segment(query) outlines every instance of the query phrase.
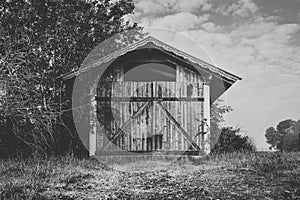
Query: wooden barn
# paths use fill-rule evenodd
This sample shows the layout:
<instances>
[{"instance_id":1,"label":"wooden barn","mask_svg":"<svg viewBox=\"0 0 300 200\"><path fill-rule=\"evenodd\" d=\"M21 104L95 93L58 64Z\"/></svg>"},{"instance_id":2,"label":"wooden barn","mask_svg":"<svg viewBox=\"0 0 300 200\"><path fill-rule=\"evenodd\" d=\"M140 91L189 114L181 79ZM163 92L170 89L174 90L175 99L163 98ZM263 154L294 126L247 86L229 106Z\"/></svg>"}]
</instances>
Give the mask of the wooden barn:
<instances>
[{"instance_id":1,"label":"wooden barn","mask_svg":"<svg viewBox=\"0 0 300 200\"><path fill-rule=\"evenodd\" d=\"M150 154L156 153L176 155L188 154L193 155L206 154L210 152L210 105L240 78L232 74L181 51L150 36L123 48L118 50L98 60L92 65L86 67L84 71L90 71L94 80L90 86L89 95L88 137L83 140L89 148L90 156L119 155L125 155L137 153ZM80 72L74 72L63 77L65 82L76 79ZM102 75L97 77L97 73Z\"/></svg>"}]
</instances>

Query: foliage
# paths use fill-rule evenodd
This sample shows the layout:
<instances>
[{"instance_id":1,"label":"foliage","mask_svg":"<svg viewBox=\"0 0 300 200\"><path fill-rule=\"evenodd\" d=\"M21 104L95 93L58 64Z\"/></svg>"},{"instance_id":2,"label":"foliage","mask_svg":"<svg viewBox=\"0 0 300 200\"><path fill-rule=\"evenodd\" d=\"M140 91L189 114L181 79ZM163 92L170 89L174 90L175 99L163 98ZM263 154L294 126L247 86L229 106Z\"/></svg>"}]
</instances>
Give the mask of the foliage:
<instances>
[{"instance_id":1,"label":"foliage","mask_svg":"<svg viewBox=\"0 0 300 200\"><path fill-rule=\"evenodd\" d=\"M225 120L224 121L224 116L225 114L230 112L234 109L230 108L232 107L227 105L222 105L223 101L219 99L212 104L210 112L211 112L211 120L210 129L211 133L210 137L211 141L211 147L214 147L217 142L219 137L221 133L221 125Z\"/></svg>"},{"instance_id":2,"label":"foliage","mask_svg":"<svg viewBox=\"0 0 300 200\"><path fill-rule=\"evenodd\" d=\"M275 149L282 151L295 151L300 150L300 143L299 139L300 131L300 120L296 121L289 119L279 122L275 129L274 127L270 127L266 129L265 137L266 137L268 145L269 143L270 145L270 149L274 148Z\"/></svg>"},{"instance_id":3,"label":"foliage","mask_svg":"<svg viewBox=\"0 0 300 200\"><path fill-rule=\"evenodd\" d=\"M294 133L287 133L283 138L283 146L282 148L286 151L298 151L299 149L299 135Z\"/></svg>"},{"instance_id":4,"label":"foliage","mask_svg":"<svg viewBox=\"0 0 300 200\"><path fill-rule=\"evenodd\" d=\"M248 136L243 136L239 135L240 129L234 129L231 127L225 127L227 128L222 128L220 136L218 141L212 150L212 153L222 153L241 152L253 151L255 150L255 146L254 145Z\"/></svg>"},{"instance_id":5,"label":"foliage","mask_svg":"<svg viewBox=\"0 0 300 200\"><path fill-rule=\"evenodd\" d=\"M270 127L268 128L267 129L265 135L265 136L267 140L267 144L268 142L271 146L271 148L276 148L278 147L279 149L282 144L281 143L280 145L282 136L278 133L274 127Z\"/></svg>"},{"instance_id":6,"label":"foliage","mask_svg":"<svg viewBox=\"0 0 300 200\"><path fill-rule=\"evenodd\" d=\"M132 13L134 8L132 0L111 1L107 0L76 1L64 0L60 1L52 0L3 0L0 4L0 74L1 80L5 80L6 87L5 92L0 92L6 98L1 98L0 122L1 134L0 148L2 152L9 150L6 154L10 155L18 149L23 149L41 151L54 150L56 143L56 138L64 133L56 133L58 127L65 127L64 122L58 117L64 108L64 102L60 102L60 85L57 78L61 75L78 69L85 58L95 46L107 38L122 31L137 28L137 24L131 24L123 19L124 15ZM16 144L14 148L10 149L7 144L12 142ZM76 137L71 134L71 138Z\"/></svg>"}]
</instances>

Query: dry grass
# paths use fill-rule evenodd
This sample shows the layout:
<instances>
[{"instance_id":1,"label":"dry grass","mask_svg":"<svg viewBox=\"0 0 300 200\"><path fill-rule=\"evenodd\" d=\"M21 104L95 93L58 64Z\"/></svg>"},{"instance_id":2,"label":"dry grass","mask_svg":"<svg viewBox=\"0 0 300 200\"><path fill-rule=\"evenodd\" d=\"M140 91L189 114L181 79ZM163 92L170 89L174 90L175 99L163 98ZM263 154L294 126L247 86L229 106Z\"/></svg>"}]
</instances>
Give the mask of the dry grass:
<instances>
[{"instance_id":1,"label":"dry grass","mask_svg":"<svg viewBox=\"0 0 300 200\"><path fill-rule=\"evenodd\" d=\"M81 160L71 157L43 159L17 160L6 160L0 161L0 199L67 199L189 199L300 199L300 153L268 153L239 153L216 155L206 158L191 158L187 161L179 161L170 163L162 161L141 161L132 163L113 165L113 169L107 168L100 163L92 160Z\"/></svg>"}]
</instances>

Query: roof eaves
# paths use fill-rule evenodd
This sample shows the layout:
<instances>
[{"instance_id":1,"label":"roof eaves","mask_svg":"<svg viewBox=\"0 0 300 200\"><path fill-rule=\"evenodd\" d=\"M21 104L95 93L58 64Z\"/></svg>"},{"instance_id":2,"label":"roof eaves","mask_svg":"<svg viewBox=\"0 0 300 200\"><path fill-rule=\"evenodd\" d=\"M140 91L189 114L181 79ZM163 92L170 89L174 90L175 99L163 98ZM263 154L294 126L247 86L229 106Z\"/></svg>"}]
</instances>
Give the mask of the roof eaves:
<instances>
[{"instance_id":1,"label":"roof eaves","mask_svg":"<svg viewBox=\"0 0 300 200\"><path fill-rule=\"evenodd\" d=\"M94 63L84 68L82 68L77 71L73 72L69 74L63 75L63 79L65 80L73 77L76 76L81 73L88 70L88 69L96 67L104 63L106 63L113 59L114 59L136 49L145 45L150 42L154 43L155 45L173 53L186 59L193 63L195 63L221 76L231 80L234 82L238 80L241 80L241 78L233 74L226 71L206 62L199 59L182 51L167 44L151 36L148 36L141 40L128 46L118 50L101 58L101 59Z\"/></svg>"}]
</instances>

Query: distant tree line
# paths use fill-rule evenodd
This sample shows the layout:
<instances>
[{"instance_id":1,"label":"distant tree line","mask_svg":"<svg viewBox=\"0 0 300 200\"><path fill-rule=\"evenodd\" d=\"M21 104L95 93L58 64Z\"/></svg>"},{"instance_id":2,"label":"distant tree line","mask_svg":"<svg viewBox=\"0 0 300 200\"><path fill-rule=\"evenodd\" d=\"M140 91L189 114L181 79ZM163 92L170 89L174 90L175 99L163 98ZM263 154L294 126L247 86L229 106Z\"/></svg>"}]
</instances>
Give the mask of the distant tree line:
<instances>
[{"instance_id":1,"label":"distant tree line","mask_svg":"<svg viewBox=\"0 0 300 200\"><path fill-rule=\"evenodd\" d=\"M276 129L272 126L266 129L265 136L268 144L270 144L270 149L273 149L281 151L300 151L300 120L296 121L291 119L287 119L282 121L277 124Z\"/></svg>"}]
</instances>

